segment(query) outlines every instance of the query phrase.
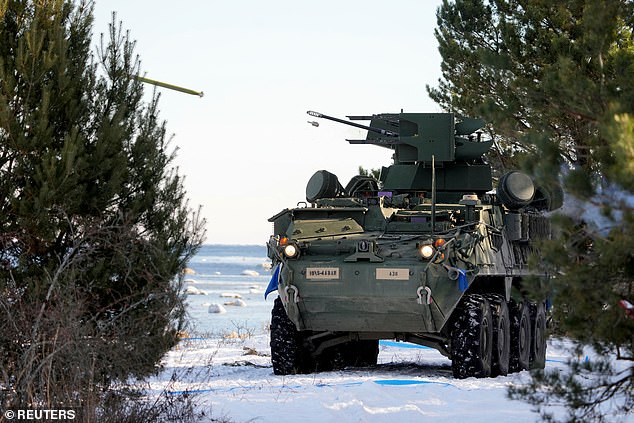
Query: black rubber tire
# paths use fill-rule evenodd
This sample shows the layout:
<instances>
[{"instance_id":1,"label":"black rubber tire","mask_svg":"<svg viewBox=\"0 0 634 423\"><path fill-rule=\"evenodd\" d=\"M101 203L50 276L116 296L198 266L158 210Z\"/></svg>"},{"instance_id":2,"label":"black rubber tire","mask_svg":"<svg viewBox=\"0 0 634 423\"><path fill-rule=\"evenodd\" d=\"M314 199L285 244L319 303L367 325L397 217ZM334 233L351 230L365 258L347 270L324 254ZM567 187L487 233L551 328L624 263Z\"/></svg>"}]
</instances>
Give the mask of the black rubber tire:
<instances>
[{"instance_id":1,"label":"black rubber tire","mask_svg":"<svg viewBox=\"0 0 634 423\"><path fill-rule=\"evenodd\" d=\"M517 302L513 301L509 304L511 335L510 358L509 371L512 373L529 369L532 333L530 318L529 306L527 302Z\"/></svg>"},{"instance_id":2,"label":"black rubber tire","mask_svg":"<svg viewBox=\"0 0 634 423\"><path fill-rule=\"evenodd\" d=\"M451 348L452 368L454 377L460 379L470 377L482 378L491 376L492 349L493 339L492 330L493 326L491 309L488 301L481 295L468 294L464 297L456 312L456 318L453 324L451 339Z\"/></svg>"},{"instance_id":3,"label":"black rubber tire","mask_svg":"<svg viewBox=\"0 0 634 423\"><path fill-rule=\"evenodd\" d=\"M508 306L505 298L501 295L494 294L485 296L490 302L493 320L493 335L492 362L491 377L507 376L509 370L511 334L510 331L510 316Z\"/></svg>"},{"instance_id":4,"label":"black rubber tire","mask_svg":"<svg viewBox=\"0 0 634 423\"><path fill-rule=\"evenodd\" d=\"M345 345L346 353L346 365L352 367L362 367L373 366L377 364L379 349L379 340L360 340L358 341L353 341Z\"/></svg>"},{"instance_id":5,"label":"black rubber tire","mask_svg":"<svg viewBox=\"0 0 634 423\"><path fill-rule=\"evenodd\" d=\"M530 369L543 369L545 366L547 342L546 314L544 304L540 302L538 303L531 303L530 309L532 336L530 362Z\"/></svg>"},{"instance_id":6,"label":"black rubber tire","mask_svg":"<svg viewBox=\"0 0 634 423\"><path fill-rule=\"evenodd\" d=\"M378 345L378 340L363 340L359 341L353 341L331 347L325 350L315 359L316 371L325 371L340 370L349 367L365 367L377 364L378 354L379 350Z\"/></svg>"},{"instance_id":7,"label":"black rubber tire","mask_svg":"<svg viewBox=\"0 0 634 423\"><path fill-rule=\"evenodd\" d=\"M302 345L302 337L296 328L294 324L288 317L281 301L279 297L275 299L272 311L270 335L271 358L274 375L286 375L302 373L309 373L314 371L315 366L311 359L309 354Z\"/></svg>"},{"instance_id":8,"label":"black rubber tire","mask_svg":"<svg viewBox=\"0 0 634 423\"><path fill-rule=\"evenodd\" d=\"M316 372L339 370L347 367L345 345L337 345L326 349L314 359L315 367Z\"/></svg>"}]
</instances>

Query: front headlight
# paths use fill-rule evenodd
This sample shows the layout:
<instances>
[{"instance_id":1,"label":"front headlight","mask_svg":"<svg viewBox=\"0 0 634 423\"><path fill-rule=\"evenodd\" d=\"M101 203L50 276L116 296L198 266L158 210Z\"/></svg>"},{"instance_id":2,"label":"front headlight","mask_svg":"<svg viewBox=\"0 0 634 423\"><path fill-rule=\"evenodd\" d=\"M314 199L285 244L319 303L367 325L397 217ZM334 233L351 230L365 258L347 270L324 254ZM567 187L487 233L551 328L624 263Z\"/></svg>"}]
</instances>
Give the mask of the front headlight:
<instances>
[{"instance_id":1,"label":"front headlight","mask_svg":"<svg viewBox=\"0 0 634 423\"><path fill-rule=\"evenodd\" d=\"M296 245L292 244L288 244L283 248L283 252L286 257L289 258L293 258L297 256L299 251Z\"/></svg>"},{"instance_id":2,"label":"front headlight","mask_svg":"<svg viewBox=\"0 0 634 423\"><path fill-rule=\"evenodd\" d=\"M423 259L428 260L432 258L435 253L435 250L433 246L429 244L425 244L419 247L420 256L421 255Z\"/></svg>"}]
</instances>

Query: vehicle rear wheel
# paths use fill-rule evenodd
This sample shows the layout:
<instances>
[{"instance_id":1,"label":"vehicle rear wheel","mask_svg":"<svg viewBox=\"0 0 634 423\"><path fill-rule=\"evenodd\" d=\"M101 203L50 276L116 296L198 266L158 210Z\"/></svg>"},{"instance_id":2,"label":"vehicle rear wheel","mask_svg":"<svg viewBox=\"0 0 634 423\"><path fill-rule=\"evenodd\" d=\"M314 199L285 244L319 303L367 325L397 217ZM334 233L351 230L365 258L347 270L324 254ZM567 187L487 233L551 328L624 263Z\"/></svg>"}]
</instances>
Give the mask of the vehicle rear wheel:
<instances>
[{"instance_id":1,"label":"vehicle rear wheel","mask_svg":"<svg viewBox=\"0 0 634 423\"><path fill-rule=\"evenodd\" d=\"M500 375L504 376L508 374L510 357L510 342L511 337L510 330L510 319L508 306L505 298L501 295L490 295L486 297L490 302L493 320L493 336L492 359L492 364L491 375L495 377Z\"/></svg>"},{"instance_id":2,"label":"vehicle rear wheel","mask_svg":"<svg viewBox=\"0 0 634 423\"><path fill-rule=\"evenodd\" d=\"M542 369L545 367L545 363L547 343L546 316L544 303L539 302L537 303L531 303L530 310L532 334L530 365L530 369Z\"/></svg>"},{"instance_id":3,"label":"vehicle rear wheel","mask_svg":"<svg viewBox=\"0 0 634 423\"><path fill-rule=\"evenodd\" d=\"M531 326L529 308L528 303L524 301L520 302L511 301L509 309L510 313L510 331L511 335L510 358L510 362L509 369L511 373L529 369L531 346Z\"/></svg>"},{"instance_id":4,"label":"vehicle rear wheel","mask_svg":"<svg viewBox=\"0 0 634 423\"><path fill-rule=\"evenodd\" d=\"M270 334L271 360L273 367L273 371L275 375L285 375L301 373L309 373L314 371L314 365L307 350L302 346L302 336L297 330L294 324L288 317L279 296L275 301L272 311Z\"/></svg>"},{"instance_id":5,"label":"vehicle rear wheel","mask_svg":"<svg viewBox=\"0 0 634 423\"><path fill-rule=\"evenodd\" d=\"M347 354L346 361L346 365L353 367L363 367L376 365L379 351L379 344L378 340L361 340L357 341L353 341L345 345Z\"/></svg>"},{"instance_id":6,"label":"vehicle rear wheel","mask_svg":"<svg viewBox=\"0 0 634 423\"><path fill-rule=\"evenodd\" d=\"M457 317L453 325L451 339L452 368L454 377L459 378L475 377L480 378L491 376L491 369L493 336L492 329L493 327L491 309L488 301L481 295L468 294L464 298L456 311Z\"/></svg>"},{"instance_id":7,"label":"vehicle rear wheel","mask_svg":"<svg viewBox=\"0 0 634 423\"><path fill-rule=\"evenodd\" d=\"M351 341L331 347L325 350L315 359L317 371L324 371L339 370L348 367L363 367L376 365L379 351L378 346L378 340L361 340L357 341Z\"/></svg>"}]
</instances>

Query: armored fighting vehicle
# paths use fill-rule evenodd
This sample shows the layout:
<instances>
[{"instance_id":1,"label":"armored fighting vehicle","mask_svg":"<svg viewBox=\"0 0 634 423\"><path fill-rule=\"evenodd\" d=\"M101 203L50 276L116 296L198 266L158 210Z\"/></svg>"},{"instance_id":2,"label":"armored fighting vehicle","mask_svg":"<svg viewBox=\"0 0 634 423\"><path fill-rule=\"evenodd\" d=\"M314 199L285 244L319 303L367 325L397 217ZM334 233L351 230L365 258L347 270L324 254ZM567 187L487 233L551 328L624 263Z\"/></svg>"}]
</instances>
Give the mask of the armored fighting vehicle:
<instances>
[{"instance_id":1,"label":"armored fighting vehicle","mask_svg":"<svg viewBox=\"0 0 634 423\"><path fill-rule=\"evenodd\" d=\"M391 339L435 348L452 361L453 374L456 378L497 376L530 368L544 368L546 344L546 301L529 301L526 284L547 280L546 275L536 275L527 265L536 240L550 236L550 224L544 212L561 206L561 192L538 186L528 175L515 171L500 176L495 192L492 183L492 169L483 157L493 144L482 135L482 120L461 118L451 113L399 113L349 117L348 121L309 111L308 115L367 129L366 140L347 140L353 144L372 144L393 150L393 164L381 169L379 180L366 176L355 176L345 187L327 170L318 170L307 183L306 200L271 217L274 232L266 246L275 270L267 293L277 289L279 295L272 310L270 346L274 374L282 375L377 364L378 340ZM369 126L353 122L369 120Z\"/></svg>"}]
</instances>

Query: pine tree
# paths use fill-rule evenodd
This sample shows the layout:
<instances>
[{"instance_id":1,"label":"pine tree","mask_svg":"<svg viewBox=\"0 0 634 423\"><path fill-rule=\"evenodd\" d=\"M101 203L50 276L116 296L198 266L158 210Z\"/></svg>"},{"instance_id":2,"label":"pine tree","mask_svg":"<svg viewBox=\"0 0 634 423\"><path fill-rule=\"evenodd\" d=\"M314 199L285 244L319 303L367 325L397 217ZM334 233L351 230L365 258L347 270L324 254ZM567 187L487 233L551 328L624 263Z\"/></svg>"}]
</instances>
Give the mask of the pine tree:
<instances>
[{"instance_id":1,"label":"pine tree","mask_svg":"<svg viewBox=\"0 0 634 423\"><path fill-rule=\"evenodd\" d=\"M446 0L438 10L436 36L442 58L443 77L436 88L427 87L429 93L442 107L470 116L479 116L490 122L500 139L498 167L511 167L521 164L543 184L553 183L560 172L567 195L566 203L577 203L576 213L567 212L553 218L560 236L543 245L537 263L554 276L551 281L554 331L572 338L576 343L578 359L570 360L568 372L534 372L529 386L510 390L513 397L527 400L542 412L544 418L551 419L546 405L559 402L567 405L569 421L597 421L632 412L634 401L634 366L618 372L610 357L632 361L634 357L634 320L619 306L621 299L634 303L634 65L634 3L630 0L568 0L556 2L532 0ZM585 360L587 346L594 349L597 359Z\"/></svg>"},{"instance_id":2,"label":"pine tree","mask_svg":"<svg viewBox=\"0 0 634 423\"><path fill-rule=\"evenodd\" d=\"M362 166L358 166L358 174L361 176L371 177L377 180L378 182L380 175L380 171L382 171L378 168L369 168L367 169Z\"/></svg>"},{"instance_id":3,"label":"pine tree","mask_svg":"<svg viewBox=\"0 0 634 423\"><path fill-rule=\"evenodd\" d=\"M143 87L132 76L141 72L133 41L113 23L96 56L91 52L92 2L64 0L0 0L0 317L4 327L0 335L0 402L4 408L24 408L34 404L48 404L48 408L79 407L88 415L103 409L111 383L152 374L164 353L175 344L183 322L182 271L203 240L203 223L188 207L180 175L172 167L173 158L164 122L160 120L156 93L148 105L143 100Z\"/></svg>"}]
</instances>

